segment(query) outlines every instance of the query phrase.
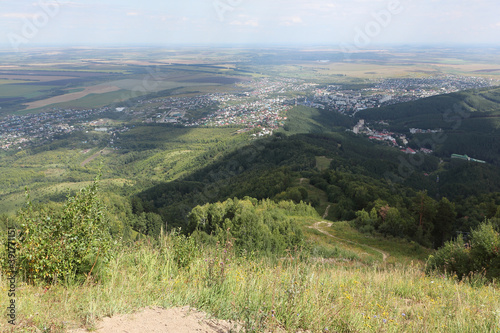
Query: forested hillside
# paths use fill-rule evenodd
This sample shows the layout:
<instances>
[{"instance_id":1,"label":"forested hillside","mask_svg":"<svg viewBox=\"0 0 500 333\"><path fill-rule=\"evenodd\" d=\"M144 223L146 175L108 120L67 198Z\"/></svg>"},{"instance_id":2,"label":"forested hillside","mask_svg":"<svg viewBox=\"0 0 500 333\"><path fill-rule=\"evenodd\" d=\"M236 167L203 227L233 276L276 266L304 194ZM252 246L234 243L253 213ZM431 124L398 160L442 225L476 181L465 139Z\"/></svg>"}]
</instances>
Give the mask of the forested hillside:
<instances>
[{"instance_id":1,"label":"forested hillside","mask_svg":"<svg viewBox=\"0 0 500 333\"><path fill-rule=\"evenodd\" d=\"M133 198L133 210L137 215L145 212L157 214L174 225L184 227L187 222L187 213L192 207L210 202L222 201L228 198L250 196L259 199L292 200L298 203L302 201L310 203L322 214L322 210L329 205L328 218L335 220L353 220L354 225L365 232L379 232L383 234L412 239L431 247L437 247L456 236L456 232L467 232L487 218L499 217L497 210L500 203L500 181L498 167L490 164L480 164L448 159L444 162L435 156L421 154L409 157L396 149L387 146L374 144L363 138L347 132L334 132L327 130L333 124L326 119L323 123L314 117L321 117L321 112L310 112L309 120L303 118L309 111L304 108L298 117L290 117L287 128L295 128L293 135L285 131L273 138L259 140L228 153L200 170L172 182L162 183L138 194ZM317 165L318 157L329 162L325 170ZM307 186L298 180L307 180Z\"/></svg>"},{"instance_id":2,"label":"forested hillside","mask_svg":"<svg viewBox=\"0 0 500 333\"><path fill-rule=\"evenodd\" d=\"M333 220L347 220L364 232L375 232L415 240L427 246L437 247L460 232L467 232L487 218L495 218L500 202L500 172L494 161L497 155L491 148L483 147L493 157L485 164L450 159L444 152L458 143L452 135L463 137L469 135L495 141L497 132L479 133L474 131L469 122L477 114L496 115L495 102L499 90L454 94L381 109L358 112L358 117L388 120L391 129L405 128L410 125L431 128L443 127L445 140L435 146L436 154L407 155L392 147L374 143L362 136L344 131L358 120L330 111L299 106L290 109L284 129L269 138L253 139L252 132L240 134L235 128L185 128L169 125L136 125L130 130L114 137L114 149L107 148L110 136L95 132L60 137L50 144L17 153L4 154L0 167L3 171L2 183L3 211L9 212L3 220L20 208L24 199L24 184L28 184L35 204L63 201L67 194L91 181L101 168L103 188L108 194L106 200L112 214L114 233L135 237L139 234L158 235L162 227L188 229L188 215L195 206L248 196L257 199L290 200L309 203L322 215L328 206L326 218ZM450 118L459 123L454 105L460 100L467 110L459 128L453 130L453 123L436 121L448 109L452 111ZM480 150L473 153L482 140L467 140L467 149L452 151L481 158ZM410 145L423 140L431 134L409 136ZM493 118L476 118L493 125ZM421 117L422 123L413 123L412 117ZM443 219L443 210L447 211L447 217Z\"/></svg>"},{"instance_id":3,"label":"forested hillside","mask_svg":"<svg viewBox=\"0 0 500 333\"><path fill-rule=\"evenodd\" d=\"M422 134L416 135L411 143L413 147L422 147L435 149L436 155L447 159L453 154L465 154L492 163L500 167L500 88L489 88L468 91L432 97L408 103L397 104L376 109L369 109L358 112L355 117L369 121L379 121L384 120L388 121L390 130L402 133L409 133L409 128L430 129L442 129L443 133L433 134Z\"/></svg>"}]
</instances>

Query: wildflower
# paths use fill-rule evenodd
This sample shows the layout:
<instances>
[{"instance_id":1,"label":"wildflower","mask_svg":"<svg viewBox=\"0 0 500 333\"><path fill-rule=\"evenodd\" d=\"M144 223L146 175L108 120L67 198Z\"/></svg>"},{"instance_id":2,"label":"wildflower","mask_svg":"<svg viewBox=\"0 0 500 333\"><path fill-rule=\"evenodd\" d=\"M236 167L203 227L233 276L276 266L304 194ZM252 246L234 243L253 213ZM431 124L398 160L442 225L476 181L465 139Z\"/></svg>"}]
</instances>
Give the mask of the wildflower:
<instances>
[{"instance_id":1,"label":"wildflower","mask_svg":"<svg viewBox=\"0 0 500 333\"><path fill-rule=\"evenodd\" d=\"M388 322L387 321L386 319L383 319L383 322L384 324Z\"/></svg>"},{"instance_id":2,"label":"wildflower","mask_svg":"<svg viewBox=\"0 0 500 333\"><path fill-rule=\"evenodd\" d=\"M402 313L402 316L405 317L407 315L404 313Z\"/></svg>"}]
</instances>

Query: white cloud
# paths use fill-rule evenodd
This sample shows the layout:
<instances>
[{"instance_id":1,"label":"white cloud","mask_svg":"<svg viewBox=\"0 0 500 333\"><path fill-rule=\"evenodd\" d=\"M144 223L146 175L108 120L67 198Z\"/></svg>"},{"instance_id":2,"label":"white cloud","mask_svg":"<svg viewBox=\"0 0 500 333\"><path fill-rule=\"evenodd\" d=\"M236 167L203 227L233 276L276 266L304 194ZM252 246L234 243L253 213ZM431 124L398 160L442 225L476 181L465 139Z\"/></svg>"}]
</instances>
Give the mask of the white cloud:
<instances>
[{"instance_id":1,"label":"white cloud","mask_svg":"<svg viewBox=\"0 0 500 333\"><path fill-rule=\"evenodd\" d=\"M6 14L1 14L0 17L11 18L24 19L24 18L28 19L32 19L38 15L40 15L36 13L4 13Z\"/></svg>"},{"instance_id":2,"label":"white cloud","mask_svg":"<svg viewBox=\"0 0 500 333\"><path fill-rule=\"evenodd\" d=\"M303 22L302 18L299 16L291 16L289 17L282 17L280 20L282 25L289 26L302 24Z\"/></svg>"},{"instance_id":3,"label":"white cloud","mask_svg":"<svg viewBox=\"0 0 500 333\"><path fill-rule=\"evenodd\" d=\"M236 20L232 21L228 24L235 26L243 26L258 27L259 25L259 20L255 19L249 19L244 21Z\"/></svg>"}]
</instances>

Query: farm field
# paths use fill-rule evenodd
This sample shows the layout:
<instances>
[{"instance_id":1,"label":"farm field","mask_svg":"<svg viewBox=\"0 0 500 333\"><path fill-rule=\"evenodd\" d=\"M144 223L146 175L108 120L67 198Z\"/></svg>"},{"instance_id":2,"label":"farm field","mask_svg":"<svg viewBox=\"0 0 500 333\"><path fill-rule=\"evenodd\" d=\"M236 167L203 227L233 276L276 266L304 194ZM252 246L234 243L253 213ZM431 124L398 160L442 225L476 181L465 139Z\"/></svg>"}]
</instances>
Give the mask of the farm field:
<instances>
[{"instance_id":1,"label":"farm field","mask_svg":"<svg viewBox=\"0 0 500 333\"><path fill-rule=\"evenodd\" d=\"M26 109L27 110L45 107L46 106L77 100L91 94L102 94L116 91L121 89L115 86L109 85L99 85L97 86L88 87L83 90L78 92L74 92L63 95L58 96L47 99L29 103L27 104Z\"/></svg>"},{"instance_id":2,"label":"farm field","mask_svg":"<svg viewBox=\"0 0 500 333\"><path fill-rule=\"evenodd\" d=\"M314 50L266 50L253 54L244 49L221 49L200 53L191 49L172 50L153 49L146 55L135 50L126 49L122 50L92 50L82 49L50 52L51 61L46 60L47 53L42 51L36 52L28 59L22 60L22 64L3 54L4 65L0 69L0 105L2 114L31 111L38 112L45 107L67 107L86 108L99 107L119 101L131 95L140 96L165 90L179 89L178 93L188 93L197 91L212 92L231 91L234 83L264 77L296 78L326 84L370 84L383 78L415 78L451 74L498 79L500 75L500 64L490 61L490 55L481 56L473 53L463 59L447 58L437 50L422 57L410 50L406 52L397 52L390 50L382 50L369 53L352 53L343 54L337 50L318 49ZM305 52L306 56L301 61L300 52ZM116 95L117 88L124 90Z\"/></svg>"}]
</instances>

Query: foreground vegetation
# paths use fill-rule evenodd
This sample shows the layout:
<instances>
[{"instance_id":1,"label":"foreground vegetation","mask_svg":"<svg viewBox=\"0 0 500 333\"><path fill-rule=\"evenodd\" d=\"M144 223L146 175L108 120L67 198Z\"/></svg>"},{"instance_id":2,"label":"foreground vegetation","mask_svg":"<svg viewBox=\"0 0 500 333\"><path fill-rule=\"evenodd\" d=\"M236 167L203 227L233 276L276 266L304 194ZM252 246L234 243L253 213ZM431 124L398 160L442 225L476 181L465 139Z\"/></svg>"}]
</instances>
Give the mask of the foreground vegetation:
<instances>
[{"instance_id":1,"label":"foreground vegetation","mask_svg":"<svg viewBox=\"0 0 500 333\"><path fill-rule=\"evenodd\" d=\"M378 264L367 266L340 257L328 260L319 260L300 253L277 259L235 256L227 244L205 245L190 255L189 264L182 267L179 252L190 240L171 234L153 242L138 242L129 247L117 248L113 259L107 268L97 272L99 281L89 281L81 286L77 284L45 286L20 285L18 293L19 315L17 330L35 331L35 327L46 332L61 332L73 326L95 327L98 319L120 313L129 313L146 306L161 306L166 307L188 305L204 310L216 317L240 321L247 331L306 330L340 332L444 332L498 332L500 299L498 286L485 284L473 279L460 282L450 275L425 276L420 264L406 266ZM6 293L2 292L0 298L1 304L6 304ZM6 291L6 280L2 278L2 290ZM9 329L3 320L2 332Z\"/></svg>"},{"instance_id":2,"label":"foreground vegetation","mask_svg":"<svg viewBox=\"0 0 500 333\"><path fill-rule=\"evenodd\" d=\"M120 313L130 313L146 306L168 307L190 305L219 318L238 321L246 332L276 331L353 332L496 332L500 327L500 291L495 282L489 284L482 274L471 274L460 280L454 275L430 272L426 276L421 258L423 252L415 243L411 251L394 252L397 261L361 258L354 250L356 246L366 251L381 251L345 238L355 231L346 225L325 230L307 228L320 220L315 210L303 203L260 201L249 198L199 206L190 213L191 226L194 230L191 236L180 235L176 230L158 237L142 237L140 241L128 242L118 239L106 243L106 255L87 257L89 247L96 247L113 230L100 223L100 230L85 234L85 241L76 242L77 248L47 246L40 234L50 225L57 226L57 239L62 245L81 235L81 227L96 221L102 223L106 217L105 208L98 201L95 182L69 199L62 209L36 211L29 207L19 216L20 228L17 241L18 261L25 270L17 273L20 280L16 288L17 326L10 326L5 319L0 324L0 330L8 332L63 332L75 327L95 328L100 318ZM9 303L7 269L4 263L0 280L2 305ZM369 243L380 246L391 255L390 248L379 239ZM35 255L36 262L25 261ZM332 237L341 237L332 244Z\"/></svg>"}]
</instances>

